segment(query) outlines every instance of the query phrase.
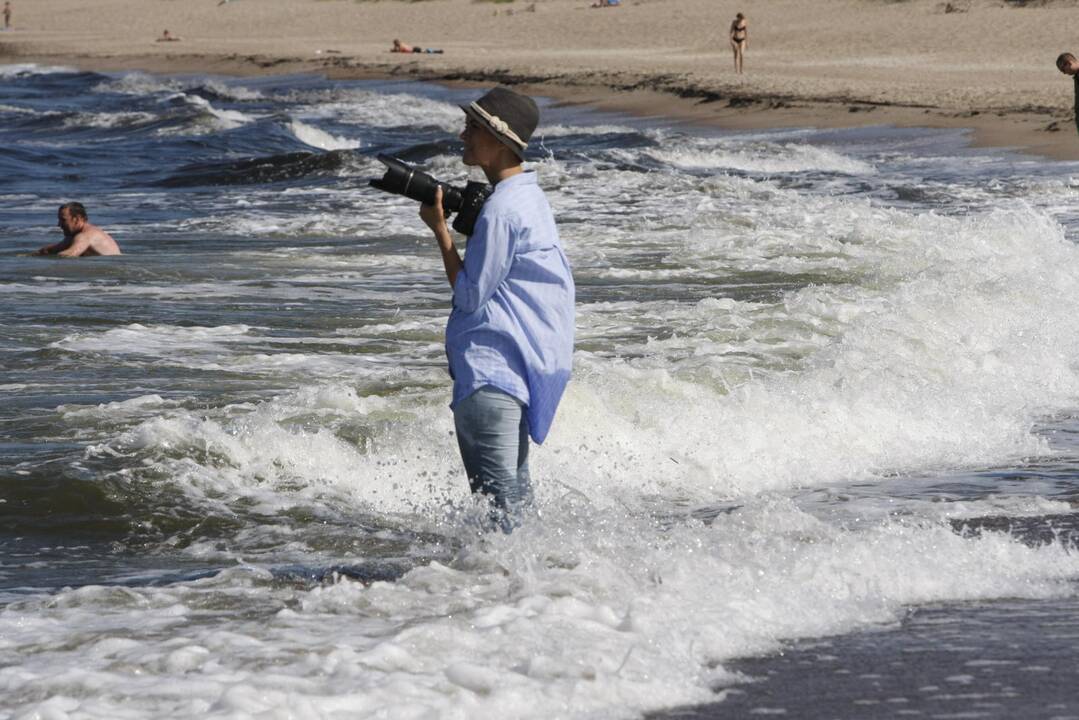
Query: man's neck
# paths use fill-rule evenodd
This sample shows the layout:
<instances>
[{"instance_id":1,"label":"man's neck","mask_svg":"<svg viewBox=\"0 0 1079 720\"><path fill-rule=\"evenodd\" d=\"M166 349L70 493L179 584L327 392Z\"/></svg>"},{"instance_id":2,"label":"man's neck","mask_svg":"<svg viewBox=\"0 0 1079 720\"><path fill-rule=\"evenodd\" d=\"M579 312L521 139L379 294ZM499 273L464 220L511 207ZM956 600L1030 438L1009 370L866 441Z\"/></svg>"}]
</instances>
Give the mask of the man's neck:
<instances>
[{"instance_id":1,"label":"man's neck","mask_svg":"<svg viewBox=\"0 0 1079 720\"><path fill-rule=\"evenodd\" d=\"M484 169L485 174L492 185L496 185L501 181L523 172L523 166L518 162L511 165L502 165Z\"/></svg>"}]
</instances>

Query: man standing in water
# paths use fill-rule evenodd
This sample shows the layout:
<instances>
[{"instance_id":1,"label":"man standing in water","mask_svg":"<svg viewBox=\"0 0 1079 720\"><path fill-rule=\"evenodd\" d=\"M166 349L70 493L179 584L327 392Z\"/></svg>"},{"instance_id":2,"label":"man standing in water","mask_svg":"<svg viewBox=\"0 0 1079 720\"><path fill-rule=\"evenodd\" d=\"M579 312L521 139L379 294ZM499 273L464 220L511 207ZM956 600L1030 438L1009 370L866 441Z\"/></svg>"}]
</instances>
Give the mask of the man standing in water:
<instances>
[{"instance_id":1,"label":"man standing in water","mask_svg":"<svg viewBox=\"0 0 1079 720\"><path fill-rule=\"evenodd\" d=\"M50 255L55 254L61 257L121 255L120 247L111 236L98 226L89 223L86 211L83 205L77 202L70 202L60 206L58 213L58 225L64 233L64 239L60 242L45 246L36 251L35 255Z\"/></svg>"},{"instance_id":2,"label":"man standing in water","mask_svg":"<svg viewBox=\"0 0 1079 720\"><path fill-rule=\"evenodd\" d=\"M562 249L551 209L533 171L523 170L524 151L540 117L533 100L500 86L463 108L465 116L463 163L481 168L494 188L479 214L463 261L454 243L442 209L442 192L439 188L434 205L421 205L420 216L434 233L452 291L452 308L445 335L450 374L454 381L452 403L458 443L472 492L484 494L492 504L491 523L509 533L532 498L528 466L529 439L543 443L571 373L574 326L574 285L570 265Z\"/></svg>"},{"instance_id":3,"label":"man standing in water","mask_svg":"<svg viewBox=\"0 0 1079 720\"><path fill-rule=\"evenodd\" d=\"M1077 131L1079 131L1079 60L1071 53L1063 53L1056 59L1056 66L1062 73L1073 76L1075 88L1075 105L1076 123Z\"/></svg>"}]
</instances>

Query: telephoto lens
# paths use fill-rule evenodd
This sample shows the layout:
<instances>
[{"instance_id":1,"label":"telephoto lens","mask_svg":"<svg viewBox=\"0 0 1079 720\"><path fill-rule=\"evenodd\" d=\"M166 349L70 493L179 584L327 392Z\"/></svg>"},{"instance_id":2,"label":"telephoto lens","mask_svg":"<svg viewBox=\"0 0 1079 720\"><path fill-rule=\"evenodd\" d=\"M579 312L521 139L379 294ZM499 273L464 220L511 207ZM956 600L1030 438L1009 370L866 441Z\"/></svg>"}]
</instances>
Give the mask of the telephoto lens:
<instances>
[{"instance_id":1,"label":"telephoto lens","mask_svg":"<svg viewBox=\"0 0 1079 720\"><path fill-rule=\"evenodd\" d=\"M380 154L376 158L387 167L383 178L369 181L371 186L384 191L405 196L428 205L434 205L437 187L441 186L443 190L442 206L447 216L460 209L462 200L460 191L446 184L390 155Z\"/></svg>"},{"instance_id":2,"label":"telephoto lens","mask_svg":"<svg viewBox=\"0 0 1079 720\"><path fill-rule=\"evenodd\" d=\"M454 212L459 213L452 224L453 229L466 236L472 235L475 225L484 203L493 190L488 183L469 181L463 190L441 182L427 174L390 155L380 154L376 158L387 167L383 178L368 181L371 186L383 191L404 196L428 205L434 205L437 188L441 187L443 191L442 207L447 217Z\"/></svg>"}]
</instances>

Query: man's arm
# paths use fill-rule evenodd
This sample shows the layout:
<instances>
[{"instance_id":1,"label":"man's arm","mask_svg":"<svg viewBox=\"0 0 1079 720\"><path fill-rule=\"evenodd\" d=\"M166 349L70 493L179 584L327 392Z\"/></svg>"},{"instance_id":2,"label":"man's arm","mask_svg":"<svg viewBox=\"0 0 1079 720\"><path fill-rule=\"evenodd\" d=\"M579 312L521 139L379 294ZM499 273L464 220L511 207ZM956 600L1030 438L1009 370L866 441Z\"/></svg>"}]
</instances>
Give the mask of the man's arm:
<instances>
[{"instance_id":1,"label":"man's arm","mask_svg":"<svg viewBox=\"0 0 1079 720\"><path fill-rule=\"evenodd\" d=\"M435 236L439 246L445 270L451 288L454 287L458 274L463 265L460 255L444 222L441 228L434 231Z\"/></svg>"},{"instance_id":2,"label":"man's arm","mask_svg":"<svg viewBox=\"0 0 1079 720\"><path fill-rule=\"evenodd\" d=\"M91 244L90 238L90 234L86 232L81 232L72 239L70 246L58 253L58 257L77 257L81 255L89 249Z\"/></svg>"},{"instance_id":3,"label":"man's arm","mask_svg":"<svg viewBox=\"0 0 1079 720\"><path fill-rule=\"evenodd\" d=\"M461 268L454 282L453 305L467 313L474 312L488 301L507 277L515 255L515 235L507 218L503 216L492 217L484 213L477 220L474 231L469 240L468 249Z\"/></svg>"},{"instance_id":4,"label":"man's arm","mask_svg":"<svg viewBox=\"0 0 1079 720\"><path fill-rule=\"evenodd\" d=\"M436 190L435 203L432 205L421 205L420 216L433 232L441 253L447 278L452 289L455 283L457 276L463 265L458 251L455 246L445 219L445 215L442 209L442 190L440 186Z\"/></svg>"},{"instance_id":5,"label":"man's arm","mask_svg":"<svg viewBox=\"0 0 1079 720\"><path fill-rule=\"evenodd\" d=\"M58 254L67 248L70 240L66 238L64 240L48 245L41 247L32 254L40 256Z\"/></svg>"}]
</instances>

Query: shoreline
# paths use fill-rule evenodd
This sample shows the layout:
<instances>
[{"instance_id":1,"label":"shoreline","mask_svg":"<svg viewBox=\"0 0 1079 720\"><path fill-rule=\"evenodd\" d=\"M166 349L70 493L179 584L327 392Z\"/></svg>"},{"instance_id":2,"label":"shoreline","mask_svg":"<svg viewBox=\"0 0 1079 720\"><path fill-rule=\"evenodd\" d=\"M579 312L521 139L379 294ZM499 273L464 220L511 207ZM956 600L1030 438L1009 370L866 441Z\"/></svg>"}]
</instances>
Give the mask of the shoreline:
<instances>
[{"instance_id":1,"label":"shoreline","mask_svg":"<svg viewBox=\"0 0 1079 720\"><path fill-rule=\"evenodd\" d=\"M758 94L736 89L724 92L684 83L663 75L640 75L616 84L603 84L580 74L515 73L507 70L464 67L425 68L418 63L363 62L354 57L338 55L314 58L265 55L149 54L117 56L66 54L33 55L12 54L0 43L0 64L28 63L69 66L86 71L119 72L128 71L162 75L174 74L212 74L238 77L314 73L334 79L411 80L463 87L485 87L496 83L515 86L527 92L551 97L559 105L580 105L601 111L618 112L645 118L662 118L731 130L760 130L801 127L823 129L886 126L970 130L972 147L1008 149L1057 161L1079 161L1079 144L1072 119L1055 108L1030 106L965 110L915 103L876 102L855 96L823 98L778 94Z\"/></svg>"},{"instance_id":2,"label":"shoreline","mask_svg":"<svg viewBox=\"0 0 1079 720\"><path fill-rule=\"evenodd\" d=\"M1010 148L1056 160L1079 161L1073 86L1053 65L1059 51L1079 52L1073 30L1079 0L1044 0L1022 6L1000 0L835 0L761 0L747 8L750 26L745 75L734 75L726 30L734 10L707 0L624 0L618 9L589 9L590 0L426 0L422 2L341 0L95 0L51 0L46 5L15 1L14 30L0 33L0 62L62 63L89 70L246 75L317 73L340 79L406 79L475 87L504 83L569 104L738 130L802 127L827 129L885 125L970 130L972 145ZM390 54L393 37L442 53ZM160 42L165 27L178 42Z\"/></svg>"}]
</instances>

